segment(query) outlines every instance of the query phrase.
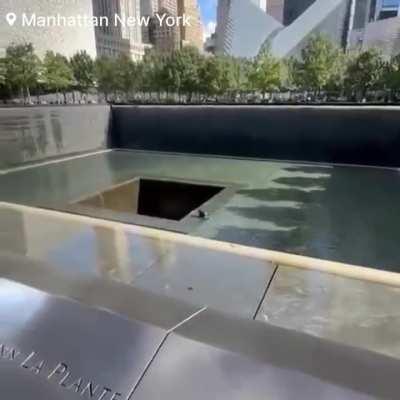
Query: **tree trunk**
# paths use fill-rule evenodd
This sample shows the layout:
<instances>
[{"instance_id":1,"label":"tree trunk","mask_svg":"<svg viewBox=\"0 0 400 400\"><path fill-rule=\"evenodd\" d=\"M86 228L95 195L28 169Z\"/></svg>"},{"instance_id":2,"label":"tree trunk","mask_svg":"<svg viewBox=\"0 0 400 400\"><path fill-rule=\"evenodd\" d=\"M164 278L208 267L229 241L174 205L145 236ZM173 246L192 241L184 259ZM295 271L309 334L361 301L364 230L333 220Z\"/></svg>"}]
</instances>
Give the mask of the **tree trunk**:
<instances>
[{"instance_id":1,"label":"tree trunk","mask_svg":"<svg viewBox=\"0 0 400 400\"><path fill-rule=\"evenodd\" d=\"M27 100L28 104L31 104L31 96L29 87L27 85L26 90L27 96Z\"/></svg>"}]
</instances>

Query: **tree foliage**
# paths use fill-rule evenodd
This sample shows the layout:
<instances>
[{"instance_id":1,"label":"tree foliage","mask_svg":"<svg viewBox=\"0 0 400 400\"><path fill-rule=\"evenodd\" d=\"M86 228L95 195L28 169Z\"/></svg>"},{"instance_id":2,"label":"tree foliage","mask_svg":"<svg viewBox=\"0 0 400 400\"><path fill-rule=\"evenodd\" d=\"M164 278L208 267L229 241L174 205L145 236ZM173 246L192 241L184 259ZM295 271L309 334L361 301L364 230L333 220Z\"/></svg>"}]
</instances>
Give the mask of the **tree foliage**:
<instances>
[{"instance_id":1,"label":"tree foliage","mask_svg":"<svg viewBox=\"0 0 400 400\"><path fill-rule=\"evenodd\" d=\"M323 90L327 88L332 81L334 76L337 72L339 65L340 51L329 39L322 35L317 35L310 38L309 43L301 50L301 60L293 59L291 63L292 72L291 74L294 79L295 85L303 89L309 90L313 92L317 95Z\"/></svg>"},{"instance_id":2,"label":"tree foliage","mask_svg":"<svg viewBox=\"0 0 400 400\"><path fill-rule=\"evenodd\" d=\"M376 89L383 84L383 80L385 68L385 63L377 50L373 49L359 53L350 62L346 72L346 86L350 91L354 95L359 99L365 98L368 90Z\"/></svg>"},{"instance_id":3,"label":"tree foliage","mask_svg":"<svg viewBox=\"0 0 400 400\"><path fill-rule=\"evenodd\" d=\"M396 99L400 90L400 54L391 59L391 61L386 63L384 67L384 71L383 73L385 78L385 82L386 86L389 91L389 97L392 101Z\"/></svg>"},{"instance_id":4,"label":"tree foliage","mask_svg":"<svg viewBox=\"0 0 400 400\"><path fill-rule=\"evenodd\" d=\"M5 86L6 82L6 75L7 71L6 67L5 60L0 59L0 86Z\"/></svg>"},{"instance_id":5,"label":"tree foliage","mask_svg":"<svg viewBox=\"0 0 400 400\"><path fill-rule=\"evenodd\" d=\"M7 70L5 62L5 59L0 59L0 99L2 98L6 98L8 93L7 86L7 79L6 81L7 75Z\"/></svg>"},{"instance_id":6,"label":"tree foliage","mask_svg":"<svg viewBox=\"0 0 400 400\"><path fill-rule=\"evenodd\" d=\"M118 88L118 84L117 77L115 73L116 69L116 63L114 59L107 57L101 57L96 60L95 67L95 72L97 83L98 90L103 93L107 101L108 101L110 93L116 92Z\"/></svg>"},{"instance_id":7,"label":"tree foliage","mask_svg":"<svg viewBox=\"0 0 400 400\"><path fill-rule=\"evenodd\" d=\"M43 80L45 85L48 90L57 93L64 92L73 86L75 81L72 68L70 66L68 61L65 57L60 54L48 51L44 57L43 66Z\"/></svg>"},{"instance_id":8,"label":"tree foliage","mask_svg":"<svg viewBox=\"0 0 400 400\"><path fill-rule=\"evenodd\" d=\"M77 89L85 93L94 86L95 78L95 65L93 60L90 56L86 51L82 51L75 54L70 60L70 64L76 84Z\"/></svg>"},{"instance_id":9,"label":"tree foliage","mask_svg":"<svg viewBox=\"0 0 400 400\"><path fill-rule=\"evenodd\" d=\"M231 85L232 89L235 94L240 94L247 91L251 89L250 84L250 74L252 66L252 62L248 60L244 59L239 59L231 58Z\"/></svg>"},{"instance_id":10,"label":"tree foliage","mask_svg":"<svg viewBox=\"0 0 400 400\"><path fill-rule=\"evenodd\" d=\"M135 63L126 55L121 55L114 63L115 88L118 92L123 93L129 93L133 91L133 89L137 87L137 77Z\"/></svg>"},{"instance_id":11,"label":"tree foliage","mask_svg":"<svg viewBox=\"0 0 400 400\"><path fill-rule=\"evenodd\" d=\"M209 96L221 96L225 94L228 95L232 91L234 79L234 72L232 66L233 65L231 57L217 57L208 59L206 63L203 65L203 69L201 73L203 77L209 81L204 81L204 93Z\"/></svg>"},{"instance_id":12,"label":"tree foliage","mask_svg":"<svg viewBox=\"0 0 400 400\"><path fill-rule=\"evenodd\" d=\"M253 64L250 74L250 80L252 88L256 90L260 90L264 95L269 92L277 91L280 89L282 81L282 65L281 61L273 57L268 49L266 49L256 58Z\"/></svg>"},{"instance_id":13,"label":"tree foliage","mask_svg":"<svg viewBox=\"0 0 400 400\"><path fill-rule=\"evenodd\" d=\"M248 94L257 102L261 95L271 94L273 99L275 93L292 92L301 99L313 98L322 101L334 98L360 100L384 95L386 99L396 100L400 94L400 54L389 61L385 59L375 49L354 53L345 53L322 34L311 37L297 57L281 60L275 58L267 47L255 59L241 59L221 55L208 57L192 47L186 47L168 54L148 51L141 61L135 62L127 55L122 55L117 58L101 57L94 61L85 51L79 52L68 60L62 55L48 52L42 61L37 57L31 44L10 45L4 59L0 60L0 97L11 95L29 97L31 89L35 89L36 93L53 93L79 90L84 93L91 91L104 93L106 101L155 101L177 101L181 102L204 101L234 101L246 99Z\"/></svg>"},{"instance_id":14,"label":"tree foliage","mask_svg":"<svg viewBox=\"0 0 400 400\"><path fill-rule=\"evenodd\" d=\"M20 91L25 99L27 99L30 103L30 90L39 83L40 75L40 60L35 54L33 46L31 43L25 44L12 45L7 48L5 61L6 69L6 79L11 88Z\"/></svg>"}]
</instances>

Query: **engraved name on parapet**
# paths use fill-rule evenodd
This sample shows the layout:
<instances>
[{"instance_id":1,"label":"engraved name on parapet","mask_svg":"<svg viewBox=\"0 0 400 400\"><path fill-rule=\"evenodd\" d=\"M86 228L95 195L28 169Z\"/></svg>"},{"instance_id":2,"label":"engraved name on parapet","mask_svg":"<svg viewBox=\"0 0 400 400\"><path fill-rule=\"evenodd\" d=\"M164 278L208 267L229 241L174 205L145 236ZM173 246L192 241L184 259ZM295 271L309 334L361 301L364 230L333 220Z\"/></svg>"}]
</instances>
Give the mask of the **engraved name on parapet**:
<instances>
[{"instance_id":1,"label":"engraved name on parapet","mask_svg":"<svg viewBox=\"0 0 400 400\"><path fill-rule=\"evenodd\" d=\"M13 362L16 366L25 370L28 372L45 379L50 383L59 385L63 389L76 393L76 395L81 397L96 400L121 400L124 398L122 393L116 391L111 388L88 379L74 374L66 362L51 363L41 357L38 352L33 351L28 354L22 352L14 346L10 346L0 343L0 362Z\"/></svg>"}]
</instances>

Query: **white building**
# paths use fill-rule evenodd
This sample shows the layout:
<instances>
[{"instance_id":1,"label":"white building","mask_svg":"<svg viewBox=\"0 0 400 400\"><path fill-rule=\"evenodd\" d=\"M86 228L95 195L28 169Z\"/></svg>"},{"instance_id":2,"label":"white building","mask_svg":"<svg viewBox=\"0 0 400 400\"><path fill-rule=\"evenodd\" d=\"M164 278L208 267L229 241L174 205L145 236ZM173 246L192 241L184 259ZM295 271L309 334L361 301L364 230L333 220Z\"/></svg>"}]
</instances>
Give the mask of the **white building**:
<instances>
[{"instance_id":1,"label":"white building","mask_svg":"<svg viewBox=\"0 0 400 400\"><path fill-rule=\"evenodd\" d=\"M274 37L268 38L266 41L270 47L272 52L276 57L281 58L300 55L302 49L312 35L318 34L322 34L341 47L346 47L350 21L350 16L349 12L351 3L351 0L317 0L309 7L293 22L288 26L278 32Z\"/></svg>"},{"instance_id":2,"label":"white building","mask_svg":"<svg viewBox=\"0 0 400 400\"><path fill-rule=\"evenodd\" d=\"M266 2L261 2L258 0L219 0L218 4L217 13L216 44L216 53L230 55L238 57L255 57L259 51L266 38L284 27L266 12Z\"/></svg>"},{"instance_id":3,"label":"white building","mask_svg":"<svg viewBox=\"0 0 400 400\"><path fill-rule=\"evenodd\" d=\"M249 58L257 56L262 48L268 47L274 56L281 58L300 55L302 49L312 35L319 33L324 34L339 46L346 48L349 36L351 0L307 0L296 4L296 12L302 12L299 16L287 26L284 26L262 9L258 0L219 0L217 18L216 41L216 53ZM280 4L281 10L278 14L282 15L282 8L287 4L274 2L275 7ZM268 3L262 3L262 6L266 5L268 10ZM295 3L287 3L288 7Z\"/></svg>"},{"instance_id":4,"label":"white building","mask_svg":"<svg viewBox=\"0 0 400 400\"><path fill-rule=\"evenodd\" d=\"M67 17L74 17L78 15L84 15L93 16L93 9L92 0L0 0L0 54L4 53L4 49L8 47L11 43L33 43L37 54L42 58L47 50L61 53L66 56L71 56L81 50L85 50L93 57L97 55L94 27L48 26L43 27L33 26L23 26L22 21L22 17L23 13L30 16L35 13L38 16L52 16L59 15ZM10 13L14 13L18 16L15 23L12 27L5 21L4 16Z\"/></svg>"},{"instance_id":5,"label":"white building","mask_svg":"<svg viewBox=\"0 0 400 400\"><path fill-rule=\"evenodd\" d=\"M262 10L262 11L267 12L267 0L251 0L254 4Z\"/></svg>"}]
</instances>

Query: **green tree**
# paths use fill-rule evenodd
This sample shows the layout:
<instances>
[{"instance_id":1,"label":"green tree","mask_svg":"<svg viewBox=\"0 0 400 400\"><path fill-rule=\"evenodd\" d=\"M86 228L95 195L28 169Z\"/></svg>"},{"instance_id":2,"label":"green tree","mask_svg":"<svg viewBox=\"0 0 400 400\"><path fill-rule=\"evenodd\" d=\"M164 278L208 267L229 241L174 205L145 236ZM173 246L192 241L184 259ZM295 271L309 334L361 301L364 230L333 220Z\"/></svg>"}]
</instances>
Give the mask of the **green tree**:
<instances>
[{"instance_id":1,"label":"green tree","mask_svg":"<svg viewBox=\"0 0 400 400\"><path fill-rule=\"evenodd\" d=\"M199 86L200 91L208 97L213 96L217 101L219 96L226 95L231 90L234 85L234 80L233 71L230 57L219 56L217 57L212 57L206 58L200 67L199 76L200 83Z\"/></svg>"},{"instance_id":2,"label":"green tree","mask_svg":"<svg viewBox=\"0 0 400 400\"><path fill-rule=\"evenodd\" d=\"M219 92L218 81L219 70L218 66L217 57L210 57L205 59L200 67L199 73L200 81L200 85L199 89L202 94L206 96L206 98L213 96L217 96Z\"/></svg>"},{"instance_id":3,"label":"green tree","mask_svg":"<svg viewBox=\"0 0 400 400\"><path fill-rule=\"evenodd\" d=\"M5 59L0 59L0 97L1 99L6 97L7 88L6 87L6 75L7 71L6 66Z\"/></svg>"},{"instance_id":4,"label":"green tree","mask_svg":"<svg viewBox=\"0 0 400 400\"><path fill-rule=\"evenodd\" d=\"M73 56L70 60L70 64L76 84L77 89L81 92L86 94L94 85L95 81L95 65L93 60L90 56L86 51L81 51L73 55Z\"/></svg>"},{"instance_id":5,"label":"green tree","mask_svg":"<svg viewBox=\"0 0 400 400\"><path fill-rule=\"evenodd\" d=\"M115 71L114 69L116 87L117 91L124 94L127 97L132 93L133 89L137 88L138 84L137 77L137 73L135 64L129 56L123 54L118 57L115 63Z\"/></svg>"},{"instance_id":6,"label":"green tree","mask_svg":"<svg viewBox=\"0 0 400 400\"><path fill-rule=\"evenodd\" d=\"M238 94L241 99L243 94L244 93L251 89L250 84L249 78L251 70L252 64L249 60L245 59L238 58L232 58L231 61L232 89L232 93L235 98Z\"/></svg>"},{"instance_id":7,"label":"green tree","mask_svg":"<svg viewBox=\"0 0 400 400\"><path fill-rule=\"evenodd\" d=\"M180 96L182 88L181 74L177 68L177 62L176 57L174 53L164 58L162 65L162 69L160 72L159 82L161 89L167 93L167 99L170 93L176 94L177 93L180 100Z\"/></svg>"},{"instance_id":8,"label":"green tree","mask_svg":"<svg viewBox=\"0 0 400 400\"><path fill-rule=\"evenodd\" d=\"M0 59L0 86L4 86L6 83L6 66L5 61L4 59Z\"/></svg>"},{"instance_id":9,"label":"green tree","mask_svg":"<svg viewBox=\"0 0 400 400\"><path fill-rule=\"evenodd\" d=\"M386 63L384 76L385 80L385 85L389 91L390 100L396 99L400 90L400 54L394 57L388 62Z\"/></svg>"},{"instance_id":10,"label":"green tree","mask_svg":"<svg viewBox=\"0 0 400 400\"><path fill-rule=\"evenodd\" d=\"M294 59L291 63L291 74L293 81L297 87L314 92L314 95L317 95L331 83L339 65L340 55L341 52L329 39L322 35L316 35L311 38L301 52L301 60Z\"/></svg>"},{"instance_id":11,"label":"green tree","mask_svg":"<svg viewBox=\"0 0 400 400\"><path fill-rule=\"evenodd\" d=\"M177 51L175 55L177 71L180 77L182 91L188 95L188 101L190 102L194 93L199 93L200 89L200 80L201 56L197 48L189 46Z\"/></svg>"},{"instance_id":12,"label":"green tree","mask_svg":"<svg viewBox=\"0 0 400 400\"><path fill-rule=\"evenodd\" d=\"M145 56L142 61L137 67L140 74L140 84L139 86L144 93L148 93L157 92L160 99L161 90L162 91L165 85L165 72L164 70L166 61L166 57L154 51L149 51Z\"/></svg>"},{"instance_id":13,"label":"green tree","mask_svg":"<svg viewBox=\"0 0 400 400\"><path fill-rule=\"evenodd\" d=\"M95 65L95 73L97 84L98 90L103 93L107 102L109 101L109 95L117 90L118 90L118 83L117 78L115 73L116 67L116 63L114 59L104 56L97 59Z\"/></svg>"},{"instance_id":14,"label":"green tree","mask_svg":"<svg viewBox=\"0 0 400 400\"><path fill-rule=\"evenodd\" d=\"M6 51L5 65L6 67L6 79L11 88L20 91L26 102L31 103L31 89L38 85L40 78L40 59L35 55L33 46L30 42L26 44L17 44L9 46Z\"/></svg>"},{"instance_id":15,"label":"green tree","mask_svg":"<svg viewBox=\"0 0 400 400\"><path fill-rule=\"evenodd\" d=\"M234 75L231 60L231 58L227 57L217 57L216 60L217 71L216 80L218 90L218 94L221 96L229 93L234 85Z\"/></svg>"},{"instance_id":16,"label":"green tree","mask_svg":"<svg viewBox=\"0 0 400 400\"><path fill-rule=\"evenodd\" d=\"M250 83L253 89L258 90L263 94L264 100L266 93L276 91L280 88L282 81L282 65L281 61L273 57L268 49L265 49L254 61L251 69L250 76Z\"/></svg>"},{"instance_id":17,"label":"green tree","mask_svg":"<svg viewBox=\"0 0 400 400\"><path fill-rule=\"evenodd\" d=\"M352 58L347 54L341 51L338 51L336 56L335 63L335 67L332 71L330 78L326 84L325 89L329 92L334 92L338 96L342 96L344 93L346 74L347 69L349 64Z\"/></svg>"},{"instance_id":18,"label":"green tree","mask_svg":"<svg viewBox=\"0 0 400 400\"><path fill-rule=\"evenodd\" d=\"M179 97L183 93L187 95L187 99L190 103L194 94L200 92L200 72L202 57L196 48L188 46L180 50L176 51L165 57L159 83L161 86L162 90L169 92L172 91L178 93Z\"/></svg>"},{"instance_id":19,"label":"green tree","mask_svg":"<svg viewBox=\"0 0 400 400\"><path fill-rule=\"evenodd\" d=\"M75 81L72 69L69 64L67 58L60 54L49 51L47 51L43 63L43 78L45 86L49 91L57 93L57 95L62 92L64 95L64 102L66 102L66 97L65 92L72 87Z\"/></svg>"},{"instance_id":20,"label":"green tree","mask_svg":"<svg viewBox=\"0 0 400 400\"><path fill-rule=\"evenodd\" d=\"M360 53L350 60L346 73L346 82L345 80L346 87L350 92L358 100L364 99L366 96L368 91L376 89L382 86L385 68L385 64L379 52L375 49L371 49Z\"/></svg>"},{"instance_id":21,"label":"green tree","mask_svg":"<svg viewBox=\"0 0 400 400\"><path fill-rule=\"evenodd\" d=\"M291 90L306 90L304 87L304 81L302 64L297 58L291 57L285 60L287 75L287 80L285 83L287 87Z\"/></svg>"}]
</instances>

